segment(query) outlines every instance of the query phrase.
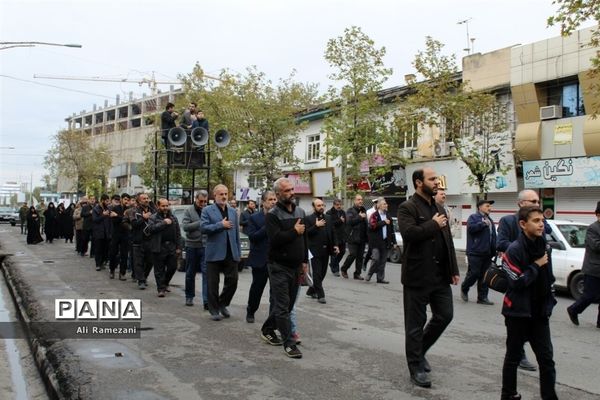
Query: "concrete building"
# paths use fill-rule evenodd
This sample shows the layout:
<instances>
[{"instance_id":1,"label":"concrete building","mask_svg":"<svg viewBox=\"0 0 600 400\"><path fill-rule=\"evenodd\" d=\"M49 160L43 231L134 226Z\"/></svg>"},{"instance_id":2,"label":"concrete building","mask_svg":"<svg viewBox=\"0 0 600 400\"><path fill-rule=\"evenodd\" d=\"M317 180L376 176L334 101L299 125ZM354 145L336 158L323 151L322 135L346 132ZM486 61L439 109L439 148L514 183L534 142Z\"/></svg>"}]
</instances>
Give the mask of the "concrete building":
<instances>
[{"instance_id":1,"label":"concrete building","mask_svg":"<svg viewBox=\"0 0 600 400\"><path fill-rule=\"evenodd\" d=\"M175 90L172 85L170 91L136 99L130 94L129 99L123 103L117 95L115 105L109 105L107 100L102 108L94 105L92 111L84 110L65 119L70 130L78 131L90 137L92 147L97 147L102 144L106 145L112 158L113 165L108 174L108 184L116 187L118 192L134 193L145 189L138 174L138 169L144 159L144 147L148 136L153 135L160 126L155 125L155 116L163 111L168 102L175 102L176 98L182 94L180 89ZM63 178L58 181L58 191L64 194L75 193L75 181Z\"/></svg>"}]
</instances>

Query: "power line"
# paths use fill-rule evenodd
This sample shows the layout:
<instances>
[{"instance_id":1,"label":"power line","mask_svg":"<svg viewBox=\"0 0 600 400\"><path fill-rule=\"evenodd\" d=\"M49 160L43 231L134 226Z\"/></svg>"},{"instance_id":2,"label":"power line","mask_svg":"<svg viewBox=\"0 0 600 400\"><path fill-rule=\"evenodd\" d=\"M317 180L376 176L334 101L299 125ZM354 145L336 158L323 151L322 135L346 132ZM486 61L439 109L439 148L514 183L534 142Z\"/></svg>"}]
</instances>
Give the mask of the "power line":
<instances>
[{"instance_id":1,"label":"power line","mask_svg":"<svg viewBox=\"0 0 600 400\"><path fill-rule=\"evenodd\" d=\"M80 93L104 98L113 100L113 97L103 95L95 93L74 89L67 88L49 84L42 83L24 79L11 76L2 74L0 74L0 77L2 77L15 80L42 86L50 87L62 90Z\"/></svg>"}]
</instances>

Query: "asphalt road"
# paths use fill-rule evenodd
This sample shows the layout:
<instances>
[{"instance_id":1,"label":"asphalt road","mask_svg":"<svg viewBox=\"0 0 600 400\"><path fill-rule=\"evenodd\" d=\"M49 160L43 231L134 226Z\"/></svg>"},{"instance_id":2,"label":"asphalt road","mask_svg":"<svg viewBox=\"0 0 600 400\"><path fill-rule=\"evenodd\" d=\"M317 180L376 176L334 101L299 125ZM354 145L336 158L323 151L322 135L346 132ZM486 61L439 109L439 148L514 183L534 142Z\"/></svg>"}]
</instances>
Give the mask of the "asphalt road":
<instances>
[{"instance_id":1,"label":"asphalt road","mask_svg":"<svg viewBox=\"0 0 600 400\"><path fill-rule=\"evenodd\" d=\"M143 306L142 338L126 340L65 340L49 347L59 371L77 397L99 399L344 399L483 399L499 397L505 333L500 307L501 295L494 293L489 296L497 305L485 306L460 301L458 288L454 286L455 316L453 322L427 356L432 368L432 389L415 388L410 382L404 354L404 337L400 265L387 263L387 277L392 284L383 285L327 276L324 282L327 304L320 304L302 294L299 305L298 319L304 357L299 360L287 359L281 347L268 346L260 340L260 325L265 318L268 307L266 293L253 325L245 322L245 307L251 276L249 270L240 273L239 286L231 307L232 318L218 322L211 321L201 306L185 307L183 288L184 273L176 273L172 285L173 291L164 298L157 298L153 280L148 290L140 292L133 281L108 280L108 271L95 272L92 259L77 257L72 246L59 242L28 247L16 228L2 227L0 234L0 252L12 254L8 267L14 274L16 283L27 288L28 308L40 319L53 320L55 298L141 298ZM600 329L595 328L596 308L590 308L580 316L581 327L572 326L564 310L573 300L567 297L559 297L551 325L557 371L559 398L571 400L599 399L598 352ZM524 399L539 398L537 373L519 371L519 389ZM119 351L124 357L113 357ZM527 347L531 360L535 359Z\"/></svg>"}]
</instances>

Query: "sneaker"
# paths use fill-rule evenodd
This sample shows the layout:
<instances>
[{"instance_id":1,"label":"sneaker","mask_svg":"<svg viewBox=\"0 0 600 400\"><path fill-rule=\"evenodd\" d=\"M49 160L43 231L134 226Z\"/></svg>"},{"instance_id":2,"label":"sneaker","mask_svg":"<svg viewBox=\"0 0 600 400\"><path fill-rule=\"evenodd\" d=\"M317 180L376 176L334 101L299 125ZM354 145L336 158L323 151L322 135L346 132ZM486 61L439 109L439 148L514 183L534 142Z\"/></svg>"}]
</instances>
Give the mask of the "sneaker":
<instances>
[{"instance_id":1,"label":"sneaker","mask_svg":"<svg viewBox=\"0 0 600 400\"><path fill-rule=\"evenodd\" d=\"M461 297L462 301L467 302L468 302L468 294L461 290Z\"/></svg>"},{"instance_id":2,"label":"sneaker","mask_svg":"<svg viewBox=\"0 0 600 400\"><path fill-rule=\"evenodd\" d=\"M293 358L302 358L302 354L295 344L292 345L286 346L285 345L284 350L285 352L288 357Z\"/></svg>"},{"instance_id":3,"label":"sneaker","mask_svg":"<svg viewBox=\"0 0 600 400\"><path fill-rule=\"evenodd\" d=\"M318 302L321 304L326 304L326 300L323 296L322 298L318 298Z\"/></svg>"},{"instance_id":4,"label":"sneaker","mask_svg":"<svg viewBox=\"0 0 600 400\"><path fill-rule=\"evenodd\" d=\"M220 312L224 318L230 318L231 315L229 311L225 306L221 306L220 308Z\"/></svg>"},{"instance_id":5,"label":"sneaker","mask_svg":"<svg viewBox=\"0 0 600 400\"><path fill-rule=\"evenodd\" d=\"M356 280L364 280L364 278L360 275L354 274L353 278Z\"/></svg>"},{"instance_id":6,"label":"sneaker","mask_svg":"<svg viewBox=\"0 0 600 400\"><path fill-rule=\"evenodd\" d=\"M101 266L96 266L96 271L100 271L101 270Z\"/></svg>"},{"instance_id":7,"label":"sneaker","mask_svg":"<svg viewBox=\"0 0 600 400\"><path fill-rule=\"evenodd\" d=\"M211 311L211 319L214 321L220 321L222 320L222 316L218 312L212 313Z\"/></svg>"},{"instance_id":8,"label":"sneaker","mask_svg":"<svg viewBox=\"0 0 600 400\"><path fill-rule=\"evenodd\" d=\"M185 303L186 306L191 306L195 305L193 303L193 298L186 298Z\"/></svg>"},{"instance_id":9,"label":"sneaker","mask_svg":"<svg viewBox=\"0 0 600 400\"><path fill-rule=\"evenodd\" d=\"M203 306L204 310L206 311L210 310L209 309L208 303L204 303Z\"/></svg>"},{"instance_id":10,"label":"sneaker","mask_svg":"<svg viewBox=\"0 0 600 400\"><path fill-rule=\"evenodd\" d=\"M291 335L291 339L295 341L296 343L296 345L300 345L301 343L300 335L296 332Z\"/></svg>"},{"instance_id":11,"label":"sneaker","mask_svg":"<svg viewBox=\"0 0 600 400\"><path fill-rule=\"evenodd\" d=\"M269 331L271 332L262 332L261 335L262 340L269 344L273 346L279 346L283 344L283 342L279 339L274 331Z\"/></svg>"},{"instance_id":12,"label":"sneaker","mask_svg":"<svg viewBox=\"0 0 600 400\"><path fill-rule=\"evenodd\" d=\"M126 275L122 274L119 274L119 280L122 281L126 281L127 277L126 279Z\"/></svg>"},{"instance_id":13,"label":"sneaker","mask_svg":"<svg viewBox=\"0 0 600 400\"><path fill-rule=\"evenodd\" d=\"M109 276L110 279L114 279L115 278L115 274L114 271L110 271Z\"/></svg>"},{"instance_id":14,"label":"sneaker","mask_svg":"<svg viewBox=\"0 0 600 400\"><path fill-rule=\"evenodd\" d=\"M147 285L145 281L139 281L138 284L138 288L141 290L145 290L147 287Z\"/></svg>"},{"instance_id":15,"label":"sneaker","mask_svg":"<svg viewBox=\"0 0 600 400\"><path fill-rule=\"evenodd\" d=\"M343 278L348 279L348 275L346 271L341 271L341 274Z\"/></svg>"},{"instance_id":16,"label":"sneaker","mask_svg":"<svg viewBox=\"0 0 600 400\"><path fill-rule=\"evenodd\" d=\"M338 272L333 272L333 275L337 277L340 277L340 273Z\"/></svg>"},{"instance_id":17,"label":"sneaker","mask_svg":"<svg viewBox=\"0 0 600 400\"><path fill-rule=\"evenodd\" d=\"M254 323L255 321L255 319L254 314L247 313L246 318L246 322L249 323Z\"/></svg>"},{"instance_id":18,"label":"sneaker","mask_svg":"<svg viewBox=\"0 0 600 400\"><path fill-rule=\"evenodd\" d=\"M519 368L524 370L531 371L536 371L537 369L537 367L530 362L525 356L520 362L519 364Z\"/></svg>"},{"instance_id":19,"label":"sneaker","mask_svg":"<svg viewBox=\"0 0 600 400\"><path fill-rule=\"evenodd\" d=\"M481 300L477 300L477 304L488 305L493 305L495 304L488 299L483 299Z\"/></svg>"},{"instance_id":20,"label":"sneaker","mask_svg":"<svg viewBox=\"0 0 600 400\"><path fill-rule=\"evenodd\" d=\"M163 298L165 297L165 292L166 291L162 290L158 292L158 297Z\"/></svg>"}]
</instances>

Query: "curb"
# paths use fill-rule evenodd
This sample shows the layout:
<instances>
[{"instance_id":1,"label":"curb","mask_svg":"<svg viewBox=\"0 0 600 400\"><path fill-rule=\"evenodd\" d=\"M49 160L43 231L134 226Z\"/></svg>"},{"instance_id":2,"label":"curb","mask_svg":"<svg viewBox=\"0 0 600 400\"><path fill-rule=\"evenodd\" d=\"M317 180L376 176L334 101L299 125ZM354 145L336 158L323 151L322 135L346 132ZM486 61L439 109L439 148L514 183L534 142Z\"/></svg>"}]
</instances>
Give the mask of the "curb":
<instances>
[{"instance_id":1,"label":"curb","mask_svg":"<svg viewBox=\"0 0 600 400\"><path fill-rule=\"evenodd\" d=\"M55 369L48 357L47 348L41 344L35 333L31 331L29 323L31 322L18 288L15 284L12 274L6 260L10 254L0 254L0 267L18 316L21 326L26 334L28 344L36 365L46 389L47 393L52 400L65 398L62 394Z\"/></svg>"}]
</instances>

